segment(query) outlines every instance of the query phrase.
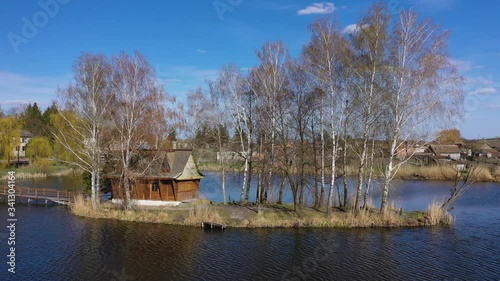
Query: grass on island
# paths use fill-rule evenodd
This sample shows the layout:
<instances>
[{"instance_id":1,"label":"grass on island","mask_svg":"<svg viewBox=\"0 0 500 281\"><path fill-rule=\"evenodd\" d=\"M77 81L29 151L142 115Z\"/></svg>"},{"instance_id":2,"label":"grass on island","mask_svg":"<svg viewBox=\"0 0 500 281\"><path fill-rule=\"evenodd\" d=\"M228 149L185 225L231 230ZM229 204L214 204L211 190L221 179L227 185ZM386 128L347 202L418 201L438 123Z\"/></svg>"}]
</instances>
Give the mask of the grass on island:
<instances>
[{"instance_id":1,"label":"grass on island","mask_svg":"<svg viewBox=\"0 0 500 281\"><path fill-rule=\"evenodd\" d=\"M357 228L380 227L408 227L451 224L453 221L450 215L445 211L440 210L438 203L431 204L426 212L399 212L391 211L384 215L379 214L375 209L364 210L358 213L341 211L336 209L329 214L325 212L307 208L295 212L290 205L276 205L262 206L257 214L255 205L230 205L214 204L205 200L201 200L187 207L171 207L149 210L141 208L125 209L109 203L101 204L97 209L93 209L90 202L79 195L71 206L72 213L79 216L100 219L112 219L129 221L159 223L179 225L198 226L207 221L222 224L228 227L261 228L300 228L304 227Z\"/></svg>"},{"instance_id":2,"label":"grass on island","mask_svg":"<svg viewBox=\"0 0 500 281\"><path fill-rule=\"evenodd\" d=\"M63 176L72 174L78 172L70 166L53 161L49 159L40 159L42 160L34 161L31 165L27 166L4 168L0 169L0 178L6 179L8 172L13 171L16 173L16 179L27 179L44 178L48 176Z\"/></svg>"}]
</instances>

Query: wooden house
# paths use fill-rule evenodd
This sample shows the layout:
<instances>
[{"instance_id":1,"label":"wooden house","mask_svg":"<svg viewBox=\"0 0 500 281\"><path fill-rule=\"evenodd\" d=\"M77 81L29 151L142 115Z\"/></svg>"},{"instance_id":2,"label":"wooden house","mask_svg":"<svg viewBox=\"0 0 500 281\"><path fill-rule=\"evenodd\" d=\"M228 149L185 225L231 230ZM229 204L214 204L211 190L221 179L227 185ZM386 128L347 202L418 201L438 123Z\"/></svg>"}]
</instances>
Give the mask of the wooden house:
<instances>
[{"instance_id":1,"label":"wooden house","mask_svg":"<svg viewBox=\"0 0 500 281\"><path fill-rule=\"evenodd\" d=\"M200 185L200 180L204 177L199 171L192 155L192 150L188 149L172 149L174 150L156 151L147 150L141 151L140 155L132 159L131 163L133 178L134 179L131 185L131 198L136 205L149 205L153 206L172 205L176 205L183 201L198 198ZM123 188L121 188L121 174L118 170L104 177L111 179L112 195L114 204L123 202L124 196Z\"/></svg>"}]
</instances>

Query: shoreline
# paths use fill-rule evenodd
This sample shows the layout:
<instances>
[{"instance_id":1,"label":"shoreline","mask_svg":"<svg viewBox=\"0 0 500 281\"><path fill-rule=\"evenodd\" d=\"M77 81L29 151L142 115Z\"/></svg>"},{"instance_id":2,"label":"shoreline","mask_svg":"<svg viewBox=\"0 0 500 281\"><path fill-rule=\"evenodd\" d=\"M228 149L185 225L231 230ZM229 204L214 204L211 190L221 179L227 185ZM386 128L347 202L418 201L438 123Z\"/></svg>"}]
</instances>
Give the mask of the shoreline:
<instances>
[{"instance_id":1,"label":"shoreline","mask_svg":"<svg viewBox=\"0 0 500 281\"><path fill-rule=\"evenodd\" d=\"M442 167L435 167L427 166L421 167L417 166L413 167L403 166L398 172L394 178L400 180L412 180L435 181L454 181L455 179L456 172L453 168L444 166ZM481 168L478 173L476 182L487 182L500 183L500 167L493 173L485 168ZM221 172L221 169L216 165L204 163L199 165L199 169L205 172ZM359 175L356 168L350 166L346 169L348 177L356 177ZM238 167L229 167L225 172L234 173L242 172ZM375 168L373 177L378 179L383 178L383 173L376 169ZM313 173L305 173L309 176L313 176Z\"/></svg>"},{"instance_id":2,"label":"shoreline","mask_svg":"<svg viewBox=\"0 0 500 281\"><path fill-rule=\"evenodd\" d=\"M184 226L195 226L200 227L202 222L210 222L223 225L228 228L386 228L443 226L450 225L454 222L452 216L448 213L437 209L431 205L427 211L398 212L392 211L384 215L379 214L378 210L372 209L362 211L357 214L349 211L345 212L337 209L332 210L331 214L327 214L324 210L317 210L310 208L304 208L298 211L293 211L289 205L275 205L261 206L259 213L254 205L223 205L222 203L214 204L210 202L200 201L176 207L123 209L109 202L102 203L98 209L93 210L90 202L78 197L75 203L70 206L71 213L77 216L95 219L111 219L125 221L156 223Z\"/></svg>"},{"instance_id":3,"label":"shoreline","mask_svg":"<svg viewBox=\"0 0 500 281\"><path fill-rule=\"evenodd\" d=\"M47 173L32 171L23 171L23 169L15 168L12 169L12 171L15 171L16 175L16 179L22 179L20 180L31 179L35 179L46 178L51 176L58 177L65 176L69 175L73 173L78 173L78 170L73 168L68 168ZM6 171L6 175L0 175L1 180L6 180L8 176ZM5 170L7 169L2 169Z\"/></svg>"}]
</instances>

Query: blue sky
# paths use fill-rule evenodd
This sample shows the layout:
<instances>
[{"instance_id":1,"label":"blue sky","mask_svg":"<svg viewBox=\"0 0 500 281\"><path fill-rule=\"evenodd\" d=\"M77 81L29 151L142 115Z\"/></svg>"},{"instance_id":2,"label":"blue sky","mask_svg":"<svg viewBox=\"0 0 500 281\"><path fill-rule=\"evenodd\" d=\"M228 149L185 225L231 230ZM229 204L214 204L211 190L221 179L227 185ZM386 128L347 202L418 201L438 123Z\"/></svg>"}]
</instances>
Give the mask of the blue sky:
<instances>
[{"instance_id":1,"label":"blue sky","mask_svg":"<svg viewBox=\"0 0 500 281\"><path fill-rule=\"evenodd\" d=\"M72 65L82 51L100 53L111 56L123 51L131 52L136 50L144 54L155 68L160 79L165 83L167 91L182 101L189 90L204 85L204 81L215 77L223 64L236 64L243 69L257 65L255 53L265 41L280 39L288 45L292 55L297 55L310 37L308 26L315 18L325 13L334 13L343 29L356 22L362 11L370 6L372 1L341 0L330 2L307 1L229 0L161 1L46 0L34 1L5 0L0 2L0 105L4 110L22 104L37 102L43 109L56 99L56 87L64 87L72 78ZM500 22L498 14L500 1L432 0L386 0L391 11L395 13L402 8L414 8L421 17L430 17L443 28L450 30L449 51L450 55L466 81L465 119L459 127L465 138L500 137Z\"/></svg>"}]
</instances>

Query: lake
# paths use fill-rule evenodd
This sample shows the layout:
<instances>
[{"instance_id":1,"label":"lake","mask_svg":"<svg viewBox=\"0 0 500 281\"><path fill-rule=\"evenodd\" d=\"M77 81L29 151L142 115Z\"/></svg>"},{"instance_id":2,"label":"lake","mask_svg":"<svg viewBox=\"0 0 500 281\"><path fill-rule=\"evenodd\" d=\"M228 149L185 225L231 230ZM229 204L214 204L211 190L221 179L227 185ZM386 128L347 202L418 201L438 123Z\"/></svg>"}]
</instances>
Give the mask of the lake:
<instances>
[{"instance_id":1,"label":"lake","mask_svg":"<svg viewBox=\"0 0 500 281\"><path fill-rule=\"evenodd\" d=\"M455 225L448 227L378 229L228 229L223 232L204 232L200 228L79 218L71 215L65 207L53 207L18 205L16 209L16 275L7 272L7 205L0 203L0 254L2 258L0 280L250 280L500 280L500 183L477 183L457 202L452 213L455 218ZM394 204L408 210L425 209L432 200L446 198L451 182L412 181L399 181L391 194ZM202 180L201 194L210 200L221 201L219 174L206 172L206 178ZM33 181L18 181L18 185L57 188L75 188L76 182L69 179L49 179ZM232 176L228 184L228 192L234 200L239 198L239 185L237 176ZM373 202L378 206L379 191L375 190Z\"/></svg>"}]
</instances>

